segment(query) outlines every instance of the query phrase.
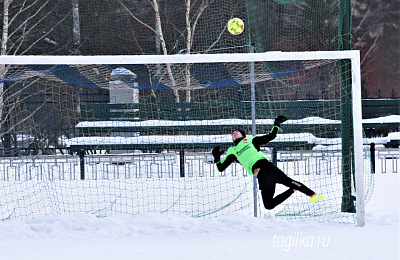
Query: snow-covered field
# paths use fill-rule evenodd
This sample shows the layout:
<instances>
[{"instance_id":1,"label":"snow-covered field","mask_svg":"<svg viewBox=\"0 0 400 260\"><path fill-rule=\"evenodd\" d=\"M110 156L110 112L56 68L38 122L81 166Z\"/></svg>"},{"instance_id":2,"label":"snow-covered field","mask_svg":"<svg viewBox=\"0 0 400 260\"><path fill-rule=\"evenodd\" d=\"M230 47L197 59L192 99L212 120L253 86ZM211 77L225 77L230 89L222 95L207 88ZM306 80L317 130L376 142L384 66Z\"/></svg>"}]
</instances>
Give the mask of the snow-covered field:
<instances>
[{"instance_id":1,"label":"snow-covered field","mask_svg":"<svg viewBox=\"0 0 400 260\"><path fill-rule=\"evenodd\" d=\"M28 260L89 259L198 259L325 259L399 259L399 186L399 173L380 173L375 176L375 191L366 207L366 226L361 228L352 224L326 223L311 221L292 221L270 218L254 218L238 214L231 214L211 219L195 218L184 216L168 216L157 214L142 214L134 216L117 216L98 218L92 215L60 216L49 216L27 221L12 221L0 222L0 260L30 259Z\"/></svg>"}]
</instances>

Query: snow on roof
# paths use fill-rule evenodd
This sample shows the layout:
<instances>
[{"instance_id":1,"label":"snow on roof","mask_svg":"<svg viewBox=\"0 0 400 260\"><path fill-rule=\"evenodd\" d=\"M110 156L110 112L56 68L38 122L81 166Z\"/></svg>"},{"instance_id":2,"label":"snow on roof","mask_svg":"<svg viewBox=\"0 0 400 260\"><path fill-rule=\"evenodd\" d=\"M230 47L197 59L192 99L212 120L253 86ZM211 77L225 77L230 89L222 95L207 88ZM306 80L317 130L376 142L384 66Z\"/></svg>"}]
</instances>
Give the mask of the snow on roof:
<instances>
[{"instance_id":1,"label":"snow on roof","mask_svg":"<svg viewBox=\"0 0 400 260\"><path fill-rule=\"evenodd\" d=\"M400 140L400 132L391 132L393 133L389 133L387 139L390 143L391 140Z\"/></svg>"},{"instance_id":2,"label":"snow on roof","mask_svg":"<svg viewBox=\"0 0 400 260\"><path fill-rule=\"evenodd\" d=\"M137 77L137 75L131 71L123 67L119 67L117 68L112 70L111 75L111 76L118 75L129 75L135 78Z\"/></svg>"},{"instance_id":3,"label":"snow on roof","mask_svg":"<svg viewBox=\"0 0 400 260\"><path fill-rule=\"evenodd\" d=\"M147 144L162 143L166 144L179 143L232 143L232 138L230 134L225 135L173 135L163 136L159 135L130 137L78 137L67 140L67 146L74 145L118 144ZM81 122L76 126L77 128L92 127L139 127L164 126L207 125L211 126L216 125L252 125L252 120L234 119L221 119L217 120L192 120L184 121L162 120L132 121L85 121ZM310 133L292 133L290 134L280 134L271 142L288 142L305 141L310 144L315 144L318 146L326 146L341 145L341 138L318 138ZM340 124L340 120L333 120L316 117L309 117L304 119L294 120L289 120L284 123L289 125L302 124ZM384 144L393 140L400 140L400 132L391 133L386 137L364 139L368 143ZM363 123L392 123L400 122L400 115L394 115L390 116L382 117L371 119L363 119ZM256 125L261 124L273 125L274 119L255 119Z\"/></svg>"},{"instance_id":4,"label":"snow on roof","mask_svg":"<svg viewBox=\"0 0 400 260\"><path fill-rule=\"evenodd\" d=\"M144 127L149 126L164 126L207 125L213 126L218 125L252 125L252 120L234 119L219 119L217 120L189 120L185 121L163 120L130 121L85 121L79 122L76 126L76 128L93 127L136 127L140 126ZM303 119L293 120L289 120L282 124L283 125L319 124L339 124L342 122L339 120L335 120L327 119L319 117L308 117ZM389 116L370 119L363 119L362 122L365 123L400 123L400 115L393 115ZM273 125L275 119L256 119L255 124Z\"/></svg>"},{"instance_id":5,"label":"snow on roof","mask_svg":"<svg viewBox=\"0 0 400 260\"><path fill-rule=\"evenodd\" d=\"M184 121L162 120L131 121L84 121L77 124L76 128L93 127L136 127L140 126L144 127L149 126L167 126L206 125L214 126L217 125L251 125L253 120L233 119L219 119L217 120L192 120ZM308 124L340 124L340 120L334 120L326 119L318 117L310 117L297 120L289 120L281 125L289 124L287 125ZM274 123L274 119L258 119L254 121L256 125L260 124L273 125Z\"/></svg>"},{"instance_id":6,"label":"snow on roof","mask_svg":"<svg viewBox=\"0 0 400 260\"><path fill-rule=\"evenodd\" d=\"M377 117L379 118L363 119L362 122L365 123L381 123L379 124L386 123L399 123L400 125L400 115L389 115L391 116Z\"/></svg>"},{"instance_id":7,"label":"snow on roof","mask_svg":"<svg viewBox=\"0 0 400 260\"><path fill-rule=\"evenodd\" d=\"M152 135L148 136L126 137L78 137L66 140L66 146L77 145L96 145L100 144L104 145L113 144L111 145L128 144L157 144L161 143L166 144L175 144L198 143L233 143L231 134L225 135ZM300 142L305 141L310 144L317 143L317 138L313 135L309 133L304 133L298 134L294 134L280 134L271 142Z\"/></svg>"}]
</instances>

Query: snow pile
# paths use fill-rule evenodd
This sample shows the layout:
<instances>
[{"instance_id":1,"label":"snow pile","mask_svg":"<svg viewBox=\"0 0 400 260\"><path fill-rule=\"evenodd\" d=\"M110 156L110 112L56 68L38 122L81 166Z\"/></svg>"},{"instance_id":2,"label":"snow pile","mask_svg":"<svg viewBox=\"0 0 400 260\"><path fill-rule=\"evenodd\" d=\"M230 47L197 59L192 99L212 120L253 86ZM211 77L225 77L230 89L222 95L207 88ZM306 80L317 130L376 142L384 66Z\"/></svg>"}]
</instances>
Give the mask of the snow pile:
<instances>
[{"instance_id":1,"label":"snow pile","mask_svg":"<svg viewBox=\"0 0 400 260\"><path fill-rule=\"evenodd\" d=\"M157 214L145 214L133 216L113 216L105 218L97 218L92 215L60 216L49 216L27 221L12 221L0 222L0 259L9 260L25 259L36 260L54 259L58 260L71 259L77 260L128 259L234 259L334 259L399 259L399 174L376 174L375 193L366 208L366 226L361 228L350 224L330 223L323 223L312 221L288 221L283 219L265 218L255 218L238 214L233 214L211 219L182 216L169 216Z\"/></svg>"}]
</instances>

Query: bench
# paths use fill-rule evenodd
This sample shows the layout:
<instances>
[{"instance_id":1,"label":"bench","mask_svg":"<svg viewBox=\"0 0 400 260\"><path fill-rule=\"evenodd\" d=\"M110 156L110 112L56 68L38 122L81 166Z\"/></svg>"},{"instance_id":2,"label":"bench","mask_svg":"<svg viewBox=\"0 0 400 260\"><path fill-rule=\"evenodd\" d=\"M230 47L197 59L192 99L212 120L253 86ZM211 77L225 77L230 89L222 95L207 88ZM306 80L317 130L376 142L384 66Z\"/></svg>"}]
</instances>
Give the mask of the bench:
<instances>
[{"instance_id":1,"label":"bench","mask_svg":"<svg viewBox=\"0 0 400 260\"><path fill-rule=\"evenodd\" d=\"M156 114L159 118L167 120L177 120L177 116L175 112L179 111L181 118L189 118L193 120L205 119L204 115L197 113L200 111L210 111L207 115L207 119L232 118L232 111L243 111L242 113L236 112L236 115L240 114L250 120L251 102L246 101L242 102L217 102L174 103L142 103L120 104L98 103L85 103L81 104L81 115L83 119L110 120L111 117L120 118L122 112L124 112L124 117L136 120L147 120L154 119ZM293 119L303 118L313 116L319 116L324 118L333 119L331 114L340 107L340 100L297 100L289 101L255 102L256 114L256 118L276 117L279 114L284 114ZM391 115L400 115L400 99L362 99L362 119L374 118ZM269 110L268 114L264 114L266 110Z\"/></svg>"},{"instance_id":2,"label":"bench","mask_svg":"<svg viewBox=\"0 0 400 260\"><path fill-rule=\"evenodd\" d=\"M202 136L228 134L237 129L242 129L250 134L252 128L251 111L251 102L246 102L198 102L194 103L152 103L110 104L88 103L81 105L81 121L76 127L77 137L110 136L130 137L139 136L174 136L185 135ZM259 102L255 103L256 118L255 122L257 133L269 133L274 123L274 118L279 115L286 115L289 119L283 128L283 133L309 133L319 137L335 137L341 126L338 120L329 119L333 108L325 101L303 101L293 102L276 101L272 102ZM146 144L155 149L161 149L166 147L170 149L209 149L207 145L195 141L185 146L184 144L168 145L163 144L166 140L160 140L161 144ZM105 145L98 142L87 146L89 148L107 148L114 149L118 146L125 147L124 149L139 148L140 144L136 145L112 144ZM216 144L215 140L209 144Z\"/></svg>"},{"instance_id":3,"label":"bench","mask_svg":"<svg viewBox=\"0 0 400 260\"><path fill-rule=\"evenodd\" d=\"M362 107L363 127L367 137L369 138L373 137L386 136L391 132L396 132L400 131L400 120L398 119L400 116L400 99L362 99Z\"/></svg>"},{"instance_id":4,"label":"bench","mask_svg":"<svg viewBox=\"0 0 400 260\"><path fill-rule=\"evenodd\" d=\"M400 99L363 99L362 102L362 115L363 119L377 118L378 117L393 115L400 115Z\"/></svg>"},{"instance_id":5,"label":"bench","mask_svg":"<svg viewBox=\"0 0 400 260\"><path fill-rule=\"evenodd\" d=\"M228 124L209 123L203 120L222 120L232 118L239 118L245 120L251 120L251 102L197 102L195 103L140 103L124 104L86 103L81 105L81 123L76 126L77 136L88 136L97 135L102 136L111 132L126 133L133 133L157 135L172 135L180 133L209 134L217 134L226 133L239 128L251 133L251 123L238 121ZM297 101L285 101L255 102L255 116L258 121L268 118L274 118L278 115L284 115L293 120L311 117L319 117L333 120L332 115L340 111L340 104L338 100L301 100ZM400 99L380 100L362 100L363 129L368 137L399 131L399 121L395 119L391 120L377 121L372 119L381 116L399 115ZM330 127L313 127L314 122L308 125L304 122L296 122L285 126L285 133L300 133L305 129L316 136L325 137L335 137L335 133L340 130L339 121L330 121ZM187 121L202 120L202 123L186 125L182 131L182 124L172 124L165 127L154 125L133 124L132 122L141 122L150 120ZM269 131L273 122L256 122L257 128L257 133L263 133ZM118 120L118 124L103 123Z\"/></svg>"},{"instance_id":6,"label":"bench","mask_svg":"<svg viewBox=\"0 0 400 260\"><path fill-rule=\"evenodd\" d=\"M77 136L103 135L111 132L128 133L136 132L142 134L163 135L183 133L206 134L215 134L228 133L235 129L242 129L251 133L251 102L197 102L195 103L152 103L144 104L140 103L126 104L109 104L89 103L81 105L81 123L77 125ZM286 115L290 120L299 120L285 126L285 133L300 133L305 128L311 128L312 134L321 135L321 128L313 128L315 121L307 122L302 119L317 117L326 119L320 126L329 124L337 126L341 123L331 117L332 111L340 104L336 101L301 101L293 102L275 101L273 102L256 102L255 107L255 113L257 132L262 133L269 131L273 124L273 119L279 115ZM239 119L228 123L225 119ZM336 103L336 107L330 107L332 102ZM157 120L156 124L152 124L151 120ZM112 124L106 122L120 122ZM184 124L185 128L181 129Z\"/></svg>"},{"instance_id":7,"label":"bench","mask_svg":"<svg viewBox=\"0 0 400 260\"><path fill-rule=\"evenodd\" d=\"M81 113L82 119L109 120L113 118L120 118L122 113L124 118L131 120L150 120L156 118L162 120L191 120L235 118L251 119L251 102L247 101L239 102L214 102L172 103L141 103L119 104L97 103L87 103L81 104ZM332 114L339 108L340 104L338 100L297 100L295 101L281 101L259 102L255 102L255 116L257 119L274 118L278 115L284 114L293 119L298 119L308 117L317 116L329 119L332 119Z\"/></svg>"}]
</instances>

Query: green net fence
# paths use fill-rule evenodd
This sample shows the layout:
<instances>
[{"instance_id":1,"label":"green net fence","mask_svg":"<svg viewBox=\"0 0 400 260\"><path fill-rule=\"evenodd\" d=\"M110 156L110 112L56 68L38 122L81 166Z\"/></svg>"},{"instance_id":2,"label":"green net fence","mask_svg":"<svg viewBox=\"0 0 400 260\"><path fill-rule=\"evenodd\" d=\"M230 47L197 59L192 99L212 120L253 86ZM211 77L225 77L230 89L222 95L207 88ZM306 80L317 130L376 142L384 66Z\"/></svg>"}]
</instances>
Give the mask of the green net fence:
<instances>
[{"instance_id":1,"label":"green net fence","mask_svg":"<svg viewBox=\"0 0 400 260\"><path fill-rule=\"evenodd\" d=\"M311 0L283 1L215 1L211 0L175 2L161 0L155 1L127 1L123 0L87 1L70 0L52 1L46 0L16 1L6 1L0 6L2 17L6 20L3 26L4 36L1 54L18 55L119 55L205 53L249 53L249 45L253 44L258 52L269 51L296 51L335 50L342 49L342 40L351 25L343 22L346 12L346 1L342 0L315 1ZM245 31L239 35L232 35L227 32L226 25L228 20L234 17L241 18L245 23Z\"/></svg>"},{"instance_id":2,"label":"green net fence","mask_svg":"<svg viewBox=\"0 0 400 260\"><path fill-rule=\"evenodd\" d=\"M252 41L259 51L292 51L329 50L342 50L343 32L350 30L345 28L351 25L344 23L343 19L346 12L345 1L330 0L326 1L264 1L252 0L247 3L248 20L251 30Z\"/></svg>"}]
</instances>

